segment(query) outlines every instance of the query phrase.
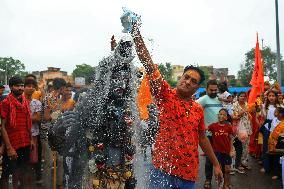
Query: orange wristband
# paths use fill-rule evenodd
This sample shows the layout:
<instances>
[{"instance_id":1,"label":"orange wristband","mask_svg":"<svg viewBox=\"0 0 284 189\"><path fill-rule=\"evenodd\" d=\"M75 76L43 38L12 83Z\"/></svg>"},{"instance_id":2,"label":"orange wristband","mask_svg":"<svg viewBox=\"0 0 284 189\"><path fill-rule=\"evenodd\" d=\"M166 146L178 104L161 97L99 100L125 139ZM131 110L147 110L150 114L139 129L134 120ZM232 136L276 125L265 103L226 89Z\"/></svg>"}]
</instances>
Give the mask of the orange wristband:
<instances>
[{"instance_id":1,"label":"orange wristband","mask_svg":"<svg viewBox=\"0 0 284 189\"><path fill-rule=\"evenodd\" d=\"M152 80L156 80L160 78L161 78L161 76L160 71L156 68L154 72L150 75L150 79Z\"/></svg>"}]
</instances>

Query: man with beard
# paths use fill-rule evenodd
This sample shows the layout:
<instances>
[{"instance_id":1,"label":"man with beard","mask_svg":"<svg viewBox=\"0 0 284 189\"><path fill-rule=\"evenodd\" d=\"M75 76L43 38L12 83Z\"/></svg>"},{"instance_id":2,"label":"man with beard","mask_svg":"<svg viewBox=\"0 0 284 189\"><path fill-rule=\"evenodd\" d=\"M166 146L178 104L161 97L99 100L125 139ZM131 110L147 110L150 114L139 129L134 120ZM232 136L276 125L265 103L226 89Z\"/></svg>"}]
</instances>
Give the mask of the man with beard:
<instances>
[{"instance_id":1,"label":"man with beard","mask_svg":"<svg viewBox=\"0 0 284 189\"><path fill-rule=\"evenodd\" d=\"M24 88L24 82L19 76L15 76L9 79L9 85L11 92L6 99L2 101L1 115L2 121L2 136L5 146L6 151L3 157L3 174L1 180L1 189L8 189L8 178L11 173L13 177L13 188L15 189L19 188L19 182L22 188L31 188L30 184L28 177L29 175L24 173L29 169L29 160L30 148L35 147L31 139L31 130L32 122L31 118L29 101L25 98L23 94Z\"/></svg>"},{"instance_id":2,"label":"man with beard","mask_svg":"<svg viewBox=\"0 0 284 189\"><path fill-rule=\"evenodd\" d=\"M218 99L217 95L218 89L218 85L216 80L209 80L207 83L206 91L206 95L203 96L196 101L204 108L204 111L206 129L209 125L218 121L218 113L221 108L222 108L222 104ZM213 166L208 157L206 157L205 170L206 180L204 184L204 188L211 188L211 183L213 172ZM207 132L207 135L209 139L211 138L211 134Z\"/></svg>"}]
</instances>

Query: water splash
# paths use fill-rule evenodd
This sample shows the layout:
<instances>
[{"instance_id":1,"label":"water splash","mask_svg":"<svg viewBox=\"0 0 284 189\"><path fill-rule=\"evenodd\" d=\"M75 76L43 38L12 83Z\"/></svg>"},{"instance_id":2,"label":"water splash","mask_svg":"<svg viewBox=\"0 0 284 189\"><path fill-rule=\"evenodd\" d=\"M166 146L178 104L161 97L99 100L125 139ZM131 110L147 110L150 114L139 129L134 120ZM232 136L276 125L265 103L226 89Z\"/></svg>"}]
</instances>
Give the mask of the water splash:
<instances>
[{"instance_id":1,"label":"water splash","mask_svg":"<svg viewBox=\"0 0 284 189\"><path fill-rule=\"evenodd\" d=\"M133 52L133 41L126 37L119 42L112 55L103 59L97 68L94 82L91 88L78 103L74 111L65 113L58 119L56 123L49 132L49 136L50 146L64 156L67 166L65 178L70 181L65 188L87 188L92 188L96 185L106 188L110 185L108 181L113 180L126 185L125 188L129 189L134 188L137 181L137 188L144 188L148 185L145 183L148 179L143 160L144 152L141 148L142 141L141 136L142 130L136 104L136 98L138 85L137 68L131 63L134 57ZM134 159L131 157L135 154Z\"/></svg>"},{"instance_id":2,"label":"water splash","mask_svg":"<svg viewBox=\"0 0 284 189\"><path fill-rule=\"evenodd\" d=\"M104 58L97 67L94 81L90 90L89 90L82 95L73 112L66 112L60 116L49 132L49 142L51 147L65 157L65 176L66 184L65 188L75 189L110 188L119 188L132 189L137 188L141 189L148 188L149 178L149 170L151 158L149 146L153 144L158 127L158 112L156 107L153 103L148 107L150 115L148 120L144 121L140 120L136 103L136 99L139 82L138 68L134 66L134 44L132 38L129 34L125 34L121 39L115 49L110 56ZM121 19L125 32L131 32L132 21L141 23L141 18L136 14L125 9Z\"/></svg>"}]
</instances>

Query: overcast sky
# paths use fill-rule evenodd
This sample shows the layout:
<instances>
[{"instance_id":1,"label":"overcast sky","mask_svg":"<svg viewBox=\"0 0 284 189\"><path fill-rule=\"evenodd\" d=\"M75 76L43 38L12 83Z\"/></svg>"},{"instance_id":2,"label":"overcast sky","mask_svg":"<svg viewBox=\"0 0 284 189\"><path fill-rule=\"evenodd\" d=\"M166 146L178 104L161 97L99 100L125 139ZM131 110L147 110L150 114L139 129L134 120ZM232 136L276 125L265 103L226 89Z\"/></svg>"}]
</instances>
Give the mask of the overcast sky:
<instances>
[{"instance_id":1,"label":"overcast sky","mask_svg":"<svg viewBox=\"0 0 284 189\"><path fill-rule=\"evenodd\" d=\"M216 67L229 67L229 74L236 74L240 64L244 61L244 54L255 46L257 30L261 39L264 38L264 45L270 46L276 52L275 15L275 0L163 0L45 0L0 0L0 57L6 57L11 56L22 61L25 65L27 71L44 70L49 66L60 67L65 71L72 72L76 65L84 63L96 66L100 60L110 52L109 42L112 35L121 36L122 27L120 21L123 5L142 16L142 34L145 38L155 63L170 62L174 64L185 65L197 63L201 65L212 65ZM280 33L281 53L284 54L284 2L279 0Z\"/></svg>"}]
</instances>

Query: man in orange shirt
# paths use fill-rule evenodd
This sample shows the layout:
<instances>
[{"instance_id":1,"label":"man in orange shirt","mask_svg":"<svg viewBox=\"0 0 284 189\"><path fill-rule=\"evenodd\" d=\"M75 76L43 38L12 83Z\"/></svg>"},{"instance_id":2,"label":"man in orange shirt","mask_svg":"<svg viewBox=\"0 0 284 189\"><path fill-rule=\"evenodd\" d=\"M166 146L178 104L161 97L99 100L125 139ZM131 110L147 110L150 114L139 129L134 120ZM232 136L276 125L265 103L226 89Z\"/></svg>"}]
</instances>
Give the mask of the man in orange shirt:
<instances>
[{"instance_id":1,"label":"man in orange shirt","mask_svg":"<svg viewBox=\"0 0 284 189\"><path fill-rule=\"evenodd\" d=\"M70 110L72 110L73 109L75 105L75 101L72 98L72 87L71 83L67 83L64 89L63 90L63 91L61 99L62 100L61 111L64 112Z\"/></svg>"},{"instance_id":2,"label":"man in orange shirt","mask_svg":"<svg viewBox=\"0 0 284 189\"><path fill-rule=\"evenodd\" d=\"M162 189L178 188L183 189L194 189L198 174L199 161L198 146L199 145L212 162L214 167L214 171L217 181L221 183L223 176L217 159L213 151L210 143L205 134L204 113L202 107L192 99L192 96L200 86L205 79L203 71L196 67L192 66L187 66L184 70L183 74L177 85L177 89L172 89L166 81L162 79L160 72L153 62L151 57L144 43L138 27L134 26L132 33L138 56L145 68L146 72L150 79L151 91L155 99L160 112L159 118L160 128L156 137L156 141L154 147L152 160L154 168L151 171L149 188Z\"/></svg>"}]
</instances>

